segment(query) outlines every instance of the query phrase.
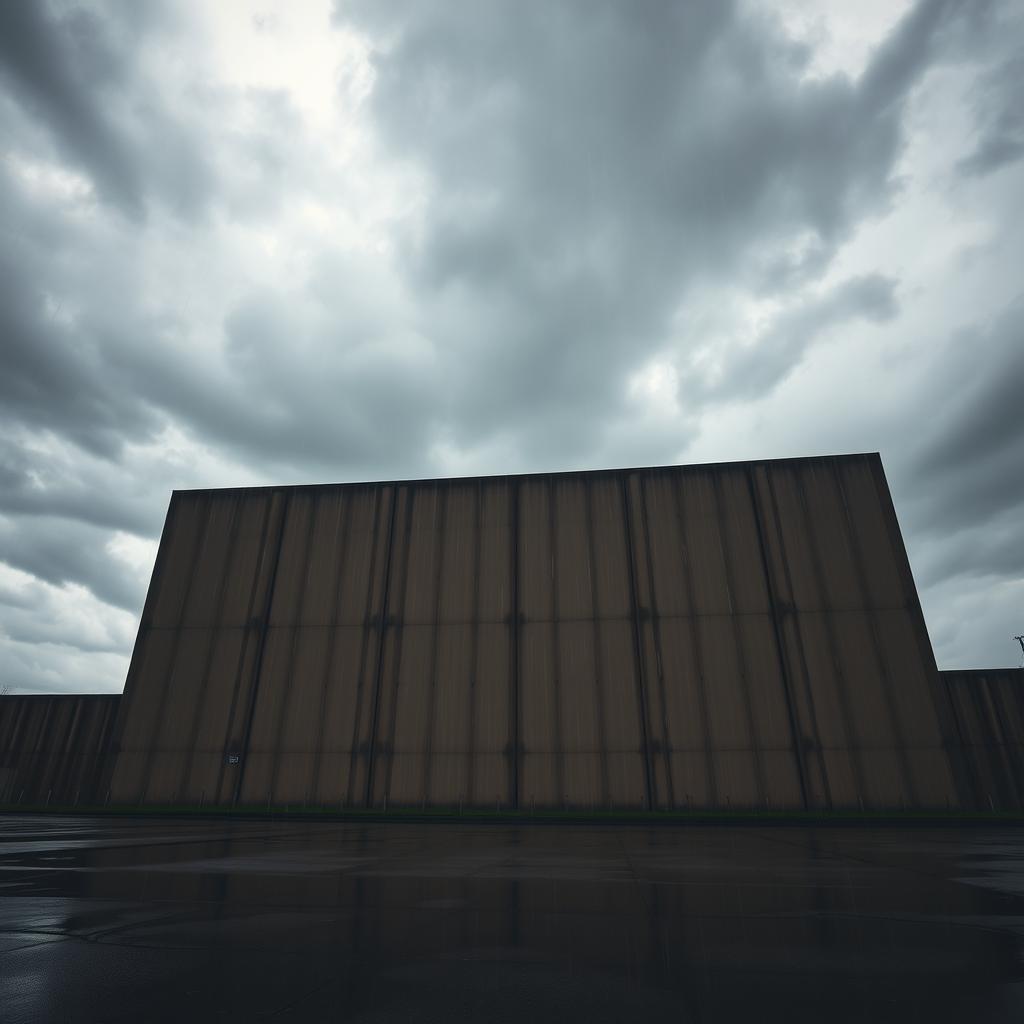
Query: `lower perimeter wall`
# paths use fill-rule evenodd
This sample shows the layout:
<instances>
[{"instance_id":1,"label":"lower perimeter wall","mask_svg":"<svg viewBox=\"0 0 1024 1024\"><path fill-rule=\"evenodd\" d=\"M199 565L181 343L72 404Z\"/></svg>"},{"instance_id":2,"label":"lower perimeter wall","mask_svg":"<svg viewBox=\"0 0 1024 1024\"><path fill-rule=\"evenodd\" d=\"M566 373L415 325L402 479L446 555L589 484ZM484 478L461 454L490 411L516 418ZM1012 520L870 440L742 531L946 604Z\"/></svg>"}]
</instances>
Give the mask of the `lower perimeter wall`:
<instances>
[{"instance_id":1,"label":"lower perimeter wall","mask_svg":"<svg viewBox=\"0 0 1024 1024\"><path fill-rule=\"evenodd\" d=\"M964 761L971 776L976 806L983 810L1024 810L1024 669L1008 669L947 670L939 674L952 704Z\"/></svg>"},{"instance_id":2,"label":"lower perimeter wall","mask_svg":"<svg viewBox=\"0 0 1024 1024\"><path fill-rule=\"evenodd\" d=\"M67 806L103 804L106 797L103 782L120 696L116 695L0 695L0 805Z\"/></svg>"},{"instance_id":3,"label":"lower perimeter wall","mask_svg":"<svg viewBox=\"0 0 1024 1024\"><path fill-rule=\"evenodd\" d=\"M104 805L108 798L106 787L116 757L111 746L120 699L119 695L30 695L26 696L0 696L0 806L53 807ZM981 811L1024 811L1024 669L940 671L939 680L952 705L958 751L973 790L968 804Z\"/></svg>"}]
</instances>

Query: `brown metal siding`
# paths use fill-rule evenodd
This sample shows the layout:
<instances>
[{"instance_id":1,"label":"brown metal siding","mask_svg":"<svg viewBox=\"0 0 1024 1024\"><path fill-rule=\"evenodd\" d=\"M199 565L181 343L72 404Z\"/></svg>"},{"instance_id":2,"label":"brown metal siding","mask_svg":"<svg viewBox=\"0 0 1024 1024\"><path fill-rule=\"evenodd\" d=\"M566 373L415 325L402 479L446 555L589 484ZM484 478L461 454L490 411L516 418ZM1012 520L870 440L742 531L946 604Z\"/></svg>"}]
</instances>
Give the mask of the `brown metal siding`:
<instances>
[{"instance_id":1,"label":"brown metal siding","mask_svg":"<svg viewBox=\"0 0 1024 1024\"><path fill-rule=\"evenodd\" d=\"M103 781L114 720L120 698L116 695L28 696L0 696L0 805L68 806L102 803L105 799Z\"/></svg>"},{"instance_id":2,"label":"brown metal siding","mask_svg":"<svg viewBox=\"0 0 1024 1024\"><path fill-rule=\"evenodd\" d=\"M984 809L1024 809L1024 669L994 669L947 671L940 673L941 681L951 696L959 734L979 805Z\"/></svg>"},{"instance_id":3,"label":"brown metal siding","mask_svg":"<svg viewBox=\"0 0 1024 1024\"><path fill-rule=\"evenodd\" d=\"M938 679L878 457L858 457L577 474L177 494L172 502L120 715L113 799L286 805L589 808L841 808L957 805L953 707Z\"/></svg>"}]
</instances>

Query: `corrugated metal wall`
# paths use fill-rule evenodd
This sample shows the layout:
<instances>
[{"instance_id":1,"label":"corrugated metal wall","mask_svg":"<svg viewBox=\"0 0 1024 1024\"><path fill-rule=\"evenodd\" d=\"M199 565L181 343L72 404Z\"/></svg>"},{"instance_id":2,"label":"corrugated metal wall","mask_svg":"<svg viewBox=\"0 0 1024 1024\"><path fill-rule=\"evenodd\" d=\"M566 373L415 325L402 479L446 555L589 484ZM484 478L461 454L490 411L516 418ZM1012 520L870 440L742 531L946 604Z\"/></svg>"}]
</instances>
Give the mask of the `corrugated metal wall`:
<instances>
[{"instance_id":1,"label":"corrugated metal wall","mask_svg":"<svg viewBox=\"0 0 1024 1024\"><path fill-rule=\"evenodd\" d=\"M102 802L106 795L102 788L107 756L120 697L116 695L31 695L21 696L0 696L0 804L51 805L93 804Z\"/></svg>"},{"instance_id":2,"label":"corrugated metal wall","mask_svg":"<svg viewBox=\"0 0 1024 1024\"><path fill-rule=\"evenodd\" d=\"M984 809L1019 809L1024 807L1024 669L943 671L940 676L950 695L975 790L976 804Z\"/></svg>"},{"instance_id":3,"label":"corrugated metal wall","mask_svg":"<svg viewBox=\"0 0 1024 1024\"><path fill-rule=\"evenodd\" d=\"M125 803L542 808L877 808L957 806L970 797L951 753L954 730L947 692L940 688L919 604L878 456L502 478L176 493L172 500L120 715L112 799Z\"/></svg>"}]
</instances>

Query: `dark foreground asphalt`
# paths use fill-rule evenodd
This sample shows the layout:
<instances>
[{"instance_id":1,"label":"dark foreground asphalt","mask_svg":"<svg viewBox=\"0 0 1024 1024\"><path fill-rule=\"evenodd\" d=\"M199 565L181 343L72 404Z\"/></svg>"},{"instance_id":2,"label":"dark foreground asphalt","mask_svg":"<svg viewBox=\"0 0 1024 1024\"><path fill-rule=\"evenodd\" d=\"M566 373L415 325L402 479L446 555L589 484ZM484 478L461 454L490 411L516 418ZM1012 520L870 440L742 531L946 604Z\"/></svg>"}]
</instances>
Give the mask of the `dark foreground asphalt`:
<instances>
[{"instance_id":1,"label":"dark foreground asphalt","mask_svg":"<svg viewBox=\"0 0 1024 1024\"><path fill-rule=\"evenodd\" d=\"M1005 829L505 826L0 817L0 1021L356 1020L361 1021L783 1021L1024 1021L1024 830Z\"/></svg>"}]
</instances>

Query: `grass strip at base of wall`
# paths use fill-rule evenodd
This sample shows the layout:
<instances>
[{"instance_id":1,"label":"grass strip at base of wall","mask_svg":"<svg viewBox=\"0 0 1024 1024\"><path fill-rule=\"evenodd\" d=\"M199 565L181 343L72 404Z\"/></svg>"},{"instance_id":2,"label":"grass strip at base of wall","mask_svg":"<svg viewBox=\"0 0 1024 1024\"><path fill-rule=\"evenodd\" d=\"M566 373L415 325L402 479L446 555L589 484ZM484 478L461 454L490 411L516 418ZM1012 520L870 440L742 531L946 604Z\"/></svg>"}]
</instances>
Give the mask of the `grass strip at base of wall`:
<instances>
[{"instance_id":1,"label":"grass strip at base of wall","mask_svg":"<svg viewBox=\"0 0 1024 1024\"><path fill-rule=\"evenodd\" d=\"M376 809L300 806L264 807L173 804L161 805L67 805L52 803L48 805L0 804L0 814L100 816L109 817L165 817L275 821L322 821L340 823L445 823L521 825L563 824L668 826L705 825L956 825L1024 825L1024 811L887 810L873 811L849 810L815 811L756 809L682 811L580 810L519 810L472 808L399 808Z\"/></svg>"}]
</instances>

